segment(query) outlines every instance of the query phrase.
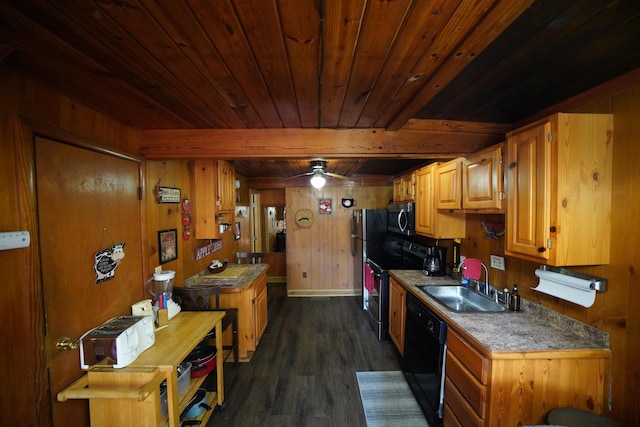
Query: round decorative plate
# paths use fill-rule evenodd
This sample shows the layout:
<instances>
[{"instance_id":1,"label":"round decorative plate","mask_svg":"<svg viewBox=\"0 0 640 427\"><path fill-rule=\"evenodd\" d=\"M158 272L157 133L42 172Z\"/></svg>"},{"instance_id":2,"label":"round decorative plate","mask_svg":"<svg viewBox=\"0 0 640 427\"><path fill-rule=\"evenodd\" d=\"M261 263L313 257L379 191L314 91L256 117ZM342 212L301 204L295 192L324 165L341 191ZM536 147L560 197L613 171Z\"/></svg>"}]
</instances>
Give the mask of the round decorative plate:
<instances>
[{"instance_id":1,"label":"round decorative plate","mask_svg":"<svg viewBox=\"0 0 640 427\"><path fill-rule=\"evenodd\" d=\"M309 209L299 209L295 214L294 218L296 224L300 227L305 228L309 228L313 224L314 216L313 212Z\"/></svg>"}]
</instances>

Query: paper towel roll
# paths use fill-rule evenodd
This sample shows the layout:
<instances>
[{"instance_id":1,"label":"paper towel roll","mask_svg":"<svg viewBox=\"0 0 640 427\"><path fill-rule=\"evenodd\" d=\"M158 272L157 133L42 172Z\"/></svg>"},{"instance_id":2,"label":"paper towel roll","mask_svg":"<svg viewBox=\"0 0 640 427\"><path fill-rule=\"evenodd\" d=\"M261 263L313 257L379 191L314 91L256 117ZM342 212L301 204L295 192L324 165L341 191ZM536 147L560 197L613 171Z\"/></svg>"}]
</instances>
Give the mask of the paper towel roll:
<instances>
[{"instance_id":1,"label":"paper towel roll","mask_svg":"<svg viewBox=\"0 0 640 427\"><path fill-rule=\"evenodd\" d=\"M539 277L539 285L531 289L548 294L585 307L591 307L595 301L596 290L591 288L591 280L575 277L541 269L535 271L536 276Z\"/></svg>"}]
</instances>

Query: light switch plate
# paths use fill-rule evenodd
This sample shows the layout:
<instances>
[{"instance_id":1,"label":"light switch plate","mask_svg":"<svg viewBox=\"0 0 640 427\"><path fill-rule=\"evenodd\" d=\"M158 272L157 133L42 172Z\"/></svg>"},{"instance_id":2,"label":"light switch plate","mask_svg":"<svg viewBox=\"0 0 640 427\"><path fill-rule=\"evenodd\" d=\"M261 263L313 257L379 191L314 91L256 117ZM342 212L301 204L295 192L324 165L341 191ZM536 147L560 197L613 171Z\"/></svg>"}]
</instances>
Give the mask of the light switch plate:
<instances>
[{"instance_id":1,"label":"light switch plate","mask_svg":"<svg viewBox=\"0 0 640 427\"><path fill-rule=\"evenodd\" d=\"M0 232L0 250L6 250L20 248L25 248L30 246L30 235L29 231L13 231L11 232Z\"/></svg>"},{"instance_id":2,"label":"light switch plate","mask_svg":"<svg viewBox=\"0 0 640 427\"><path fill-rule=\"evenodd\" d=\"M490 255L490 261L491 267L502 271L505 271L505 262L504 257L499 256L495 255Z\"/></svg>"}]
</instances>

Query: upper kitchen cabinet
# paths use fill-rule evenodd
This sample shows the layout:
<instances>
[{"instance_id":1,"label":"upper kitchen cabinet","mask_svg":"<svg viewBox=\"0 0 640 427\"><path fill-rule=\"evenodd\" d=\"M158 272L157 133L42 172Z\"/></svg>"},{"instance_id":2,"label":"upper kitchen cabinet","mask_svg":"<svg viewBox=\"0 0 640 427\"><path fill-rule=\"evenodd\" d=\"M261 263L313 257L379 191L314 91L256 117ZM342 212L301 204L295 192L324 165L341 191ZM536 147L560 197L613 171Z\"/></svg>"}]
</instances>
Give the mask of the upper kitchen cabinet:
<instances>
[{"instance_id":1,"label":"upper kitchen cabinet","mask_svg":"<svg viewBox=\"0 0 640 427\"><path fill-rule=\"evenodd\" d=\"M504 213L504 177L503 166L504 150L505 144L501 143L475 153L462 160L462 205L465 210L478 210L484 213Z\"/></svg>"},{"instance_id":2,"label":"upper kitchen cabinet","mask_svg":"<svg viewBox=\"0 0 640 427\"><path fill-rule=\"evenodd\" d=\"M437 196L436 205L436 209L452 209L457 210L462 208L462 168L463 158L458 158L445 163L439 164L437 168L436 175Z\"/></svg>"},{"instance_id":3,"label":"upper kitchen cabinet","mask_svg":"<svg viewBox=\"0 0 640 427\"><path fill-rule=\"evenodd\" d=\"M218 209L219 212L233 212L235 209L236 192L235 183L235 168L232 163L222 160L218 160L217 162L218 174L218 198L219 202Z\"/></svg>"},{"instance_id":4,"label":"upper kitchen cabinet","mask_svg":"<svg viewBox=\"0 0 640 427\"><path fill-rule=\"evenodd\" d=\"M402 202L411 201L415 201L416 189L416 176L415 171L404 175L400 177L395 178L393 182L393 201L397 203Z\"/></svg>"},{"instance_id":5,"label":"upper kitchen cabinet","mask_svg":"<svg viewBox=\"0 0 640 427\"><path fill-rule=\"evenodd\" d=\"M436 185L438 163L434 163L417 170L415 174L416 178L416 220L415 229L418 234L433 238L460 238L465 236L465 218L464 214L456 213L448 213L437 210L436 205L437 196Z\"/></svg>"},{"instance_id":6,"label":"upper kitchen cabinet","mask_svg":"<svg viewBox=\"0 0 640 427\"><path fill-rule=\"evenodd\" d=\"M202 239L219 238L222 233L232 230L235 202L235 172L232 164L222 160L195 160L193 164L194 184L194 194L193 207L195 231L195 238Z\"/></svg>"},{"instance_id":7,"label":"upper kitchen cabinet","mask_svg":"<svg viewBox=\"0 0 640 427\"><path fill-rule=\"evenodd\" d=\"M504 189L503 157L504 143L481 150L465 158L459 158L440 164L437 168L436 182L437 192L436 209L463 210L467 213L504 213L503 205Z\"/></svg>"},{"instance_id":8,"label":"upper kitchen cabinet","mask_svg":"<svg viewBox=\"0 0 640 427\"><path fill-rule=\"evenodd\" d=\"M506 254L517 257L556 266L567 266L607 264L610 256L612 170L613 116L606 114L568 114L560 113L507 134L507 210L506 221L507 229Z\"/></svg>"}]
</instances>

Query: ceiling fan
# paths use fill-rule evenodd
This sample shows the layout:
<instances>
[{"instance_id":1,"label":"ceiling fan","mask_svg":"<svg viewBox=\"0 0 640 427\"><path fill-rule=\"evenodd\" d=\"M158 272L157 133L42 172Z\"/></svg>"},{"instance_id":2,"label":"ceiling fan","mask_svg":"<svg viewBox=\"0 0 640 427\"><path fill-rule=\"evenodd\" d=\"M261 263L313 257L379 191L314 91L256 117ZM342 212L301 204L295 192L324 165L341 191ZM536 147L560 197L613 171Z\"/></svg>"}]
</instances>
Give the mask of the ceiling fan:
<instances>
[{"instance_id":1,"label":"ceiling fan","mask_svg":"<svg viewBox=\"0 0 640 427\"><path fill-rule=\"evenodd\" d=\"M303 176L312 176L310 181L312 186L318 189L322 188L326 182L326 178L329 177L345 180L351 181L355 181L355 180L345 176L326 171L327 161L325 160L316 159L309 162L311 170L311 172L300 174L290 178L293 178Z\"/></svg>"}]
</instances>

